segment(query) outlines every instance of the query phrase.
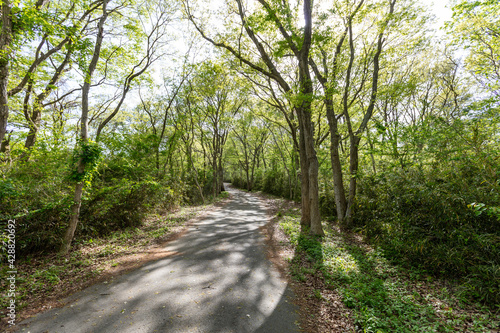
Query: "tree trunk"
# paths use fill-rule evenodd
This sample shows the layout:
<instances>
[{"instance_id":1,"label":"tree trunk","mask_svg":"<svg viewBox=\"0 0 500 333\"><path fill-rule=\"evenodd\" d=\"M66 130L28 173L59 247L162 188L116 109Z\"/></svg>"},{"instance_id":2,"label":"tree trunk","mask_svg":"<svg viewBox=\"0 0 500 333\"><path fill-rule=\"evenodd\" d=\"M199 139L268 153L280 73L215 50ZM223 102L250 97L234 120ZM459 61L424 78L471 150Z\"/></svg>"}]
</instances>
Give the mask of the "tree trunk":
<instances>
[{"instance_id":1,"label":"tree trunk","mask_svg":"<svg viewBox=\"0 0 500 333\"><path fill-rule=\"evenodd\" d=\"M88 72L86 73L82 91L82 103L81 126L80 137L81 143L88 143L88 124L89 102L89 94L91 85L91 81L93 73L96 68L100 55L101 48L104 35L104 24L108 16L107 5L110 0L105 0L103 3L103 14L100 19L98 25L98 31L93 56L88 68ZM75 187L75 192L71 209L71 215L68 227L64 237L62 245L59 252L64 255L69 252L76 228L78 223L82 197L85 183L84 181L79 181ZM86 165L84 161L80 158L78 162L78 174L84 174Z\"/></svg>"},{"instance_id":2,"label":"tree trunk","mask_svg":"<svg viewBox=\"0 0 500 333\"><path fill-rule=\"evenodd\" d=\"M345 222L346 226L351 226L353 218L352 209L354 207L356 194L357 182L358 175L357 174L359 163L359 150L360 136L355 135L350 138L350 163L349 172L350 176L349 187L349 194L347 208L345 216Z\"/></svg>"},{"instance_id":3,"label":"tree trunk","mask_svg":"<svg viewBox=\"0 0 500 333\"><path fill-rule=\"evenodd\" d=\"M187 144L187 150L188 154L189 162L191 168L194 172L194 180L199 192L203 204L205 204L205 201L202 188L201 187L198 180L198 171L194 164L194 162L192 156L192 142Z\"/></svg>"},{"instance_id":4,"label":"tree trunk","mask_svg":"<svg viewBox=\"0 0 500 333\"><path fill-rule=\"evenodd\" d=\"M158 142L155 146L155 164L157 176L158 179L161 179L160 160L160 138L155 137L156 140L158 140Z\"/></svg>"},{"instance_id":5,"label":"tree trunk","mask_svg":"<svg viewBox=\"0 0 500 333\"><path fill-rule=\"evenodd\" d=\"M12 132L11 130L11 133L6 135L0 145L0 153L5 153L5 157L1 159L0 158L0 162L4 162L8 161L12 162L12 160L9 154L10 154L10 139Z\"/></svg>"},{"instance_id":6,"label":"tree trunk","mask_svg":"<svg viewBox=\"0 0 500 333\"><path fill-rule=\"evenodd\" d=\"M191 136L187 138L186 142L187 144L187 148L189 160L193 171L194 171L194 179L202 200L202 203L205 204L204 193L203 195L203 190L198 181L199 175L198 171L194 163L192 153L193 155L192 147L195 136L193 120L193 117L191 112L190 103L188 103L189 110L190 114L190 130Z\"/></svg>"},{"instance_id":7,"label":"tree trunk","mask_svg":"<svg viewBox=\"0 0 500 333\"><path fill-rule=\"evenodd\" d=\"M303 222L309 224L311 234L319 236L323 236L324 234L321 223L321 219L319 209L319 190L318 183L319 165L314 145L314 126L311 120L312 114L312 102L314 90L311 78L309 64L309 55L312 39L312 1L304 1L304 39L300 51L296 54L298 61L299 68L300 100L300 105L296 109L299 121L300 133L300 140L302 180L307 182L302 187L302 196L307 195L303 199L302 207L306 208L306 212L302 211L303 216L306 215Z\"/></svg>"},{"instance_id":8,"label":"tree trunk","mask_svg":"<svg viewBox=\"0 0 500 333\"><path fill-rule=\"evenodd\" d=\"M350 128L350 119L346 118L349 127L350 145L350 176L349 195L345 221L348 228L352 225L352 209L354 205L358 175L359 153L359 146L361 135L366 129L368 123L372 116L378 91L379 65L380 56L383 48L384 38L383 40L384 30L379 33L377 44L377 50L374 56L373 61L372 86L370 102L365 113L362 121L357 131L353 133L353 132ZM389 14L386 21L384 23L384 28L386 27L394 11L396 0L390 0L389 5ZM352 29L350 26L350 47L353 48L353 43L351 33ZM343 112L348 116L347 109ZM352 50L350 54L354 54Z\"/></svg>"},{"instance_id":9,"label":"tree trunk","mask_svg":"<svg viewBox=\"0 0 500 333\"><path fill-rule=\"evenodd\" d=\"M218 161L218 179L219 193L225 191L223 180L224 182L224 179L222 161L222 149L221 147L221 152Z\"/></svg>"},{"instance_id":10,"label":"tree trunk","mask_svg":"<svg viewBox=\"0 0 500 333\"><path fill-rule=\"evenodd\" d=\"M368 128L367 129L367 140L369 144L370 148L370 156L372 164L372 168L375 176L377 174L376 167L376 165L373 152L374 151L374 147L373 142L371 139L370 132Z\"/></svg>"},{"instance_id":11,"label":"tree trunk","mask_svg":"<svg viewBox=\"0 0 500 333\"><path fill-rule=\"evenodd\" d=\"M25 141L25 146L28 155L25 157L29 158L29 152L34 145L36 141L36 137L41 123L41 115L42 113L40 109L35 105L32 112L31 119L33 123L30 127L30 129L27 137Z\"/></svg>"},{"instance_id":12,"label":"tree trunk","mask_svg":"<svg viewBox=\"0 0 500 333\"><path fill-rule=\"evenodd\" d=\"M247 187L248 192L249 191L251 191L252 187L251 188L250 177L250 171L248 165L248 163L245 170L246 173Z\"/></svg>"},{"instance_id":13,"label":"tree trunk","mask_svg":"<svg viewBox=\"0 0 500 333\"><path fill-rule=\"evenodd\" d=\"M2 29L0 37L0 146L4 147L4 151L7 145L3 142L5 138L7 130L7 125L9 113L8 98L8 90L9 70L11 50L10 49L12 41L12 18L11 14L12 4L10 0L3 0L1 9L2 11Z\"/></svg>"},{"instance_id":14,"label":"tree trunk","mask_svg":"<svg viewBox=\"0 0 500 333\"><path fill-rule=\"evenodd\" d=\"M310 210L310 203L309 194L310 196L309 187L309 169L305 144L304 132L302 128L304 126L300 126L299 139L299 155L301 174L300 172L301 186L301 226L311 227ZM299 125L303 120L299 115Z\"/></svg>"},{"instance_id":15,"label":"tree trunk","mask_svg":"<svg viewBox=\"0 0 500 333\"><path fill-rule=\"evenodd\" d=\"M304 145L306 149L305 156L306 154L306 159L308 183L308 202L309 210L310 232L312 235L323 236L324 234L321 223L321 220L319 208L319 188L318 184L319 164L314 146L314 140L313 125L311 121L311 109L307 110L303 110L304 124L304 133L305 131L304 140Z\"/></svg>"},{"instance_id":16,"label":"tree trunk","mask_svg":"<svg viewBox=\"0 0 500 333\"><path fill-rule=\"evenodd\" d=\"M67 229L63 239L63 243L60 250L60 254L66 254L69 252L76 228L79 221L79 216L81 204L82 195L83 195L84 182L81 182L76 185L73 201L74 202L71 208L71 215L68 228ZM84 167L83 163L79 163L79 169Z\"/></svg>"},{"instance_id":17,"label":"tree trunk","mask_svg":"<svg viewBox=\"0 0 500 333\"><path fill-rule=\"evenodd\" d=\"M333 106L329 107L327 102L327 114L329 122L330 132L331 138L330 151L331 163L333 175L334 188L335 206L336 204L337 217L339 224L343 224L347 208L347 203L343 181L343 174L340 156L340 142L341 138L339 133L337 120L333 111Z\"/></svg>"},{"instance_id":18,"label":"tree trunk","mask_svg":"<svg viewBox=\"0 0 500 333\"><path fill-rule=\"evenodd\" d=\"M218 181L217 164L217 160L215 153L216 154L214 151L214 155L212 163L212 178L213 176L212 185L212 190L214 199L216 198L219 192L218 191L218 184L217 179Z\"/></svg>"}]
</instances>

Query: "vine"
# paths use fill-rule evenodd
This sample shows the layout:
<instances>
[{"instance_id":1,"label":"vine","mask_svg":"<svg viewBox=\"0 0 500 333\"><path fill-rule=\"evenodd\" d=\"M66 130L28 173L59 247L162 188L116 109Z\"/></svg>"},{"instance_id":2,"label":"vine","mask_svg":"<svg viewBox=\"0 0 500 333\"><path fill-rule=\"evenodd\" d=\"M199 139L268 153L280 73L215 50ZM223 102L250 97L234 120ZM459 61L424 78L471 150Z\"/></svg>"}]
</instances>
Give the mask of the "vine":
<instances>
[{"instance_id":1,"label":"vine","mask_svg":"<svg viewBox=\"0 0 500 333\"><path fill-rule=\"evenodd\" d=\"M102 150L96 142L90 140L85 142L81 140L79 140L75 149L73 152L70 164L70 173L69 178L73 181L78 183L82 182L91 183L92 178L96 171L98 166L101 161L102 154ZM80 162L83 166L83 170L79 170Z\"/></svg>"}]
</instances>

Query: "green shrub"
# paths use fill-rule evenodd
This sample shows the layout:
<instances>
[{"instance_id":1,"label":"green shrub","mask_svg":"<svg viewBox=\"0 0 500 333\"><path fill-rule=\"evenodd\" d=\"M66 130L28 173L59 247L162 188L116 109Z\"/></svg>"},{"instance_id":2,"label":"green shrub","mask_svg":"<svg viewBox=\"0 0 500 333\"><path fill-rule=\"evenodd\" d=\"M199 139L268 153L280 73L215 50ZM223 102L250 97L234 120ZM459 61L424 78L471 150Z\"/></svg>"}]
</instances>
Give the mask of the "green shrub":
<instances>
[{"instance_id":1,"label":"green shrub","mask_svg":"<svg viewBox=\"0 0 500 333\"><path fill-rule=\"evenodd\" d=\"M288 177L284 171L275 169L260 169L255 172L252 190L262 191L266 193L285 198L295 200L300 200L300 193L295 193L295 197L291 198L289 185L288 181ZM231 178L231 183L235 186L242 189L247 189L247 181L243 174L234 173Z\"/></svg>"},{"instance_id":2,"label":"green shrub","mask_svg":"<svg viewBox=\"0 0 500 333\"><path fill-rule=\"evenodd\" d=\"M81 209L80 218L81 222L77 231L77 235L106 235L113 231L133 227L140 225L145 214L149 212L160 205L166 205L174 200L173 191L168 187L163 187L160 183L153 181L131 181L127 179L121 179L116 185L104 187L96 190L89 200L86 200Z\"/></svg>"},{"instance_id":3,"label":"green shrub","mask_svg":"<svg viewBox=\"0 0 500 333\"><path fill-rule=\"evenodd\" d=\"M474 202L484 202L487 206L498 207L498 197L493 189L487 187L471 166L463 166L455 170L453 174L445 171L412 169L404 171L395 171L362 179L355 214L355 225L374 241L379 243L387 257L404 265L417 267L433 274L468 279L463 294L489 304L500 304L500 291L498 283L491 282L500 280L498 268L500 264L500 224L495 214L479 214L470 204Z\"/></svg>"},{"instance_id":4,"label":"green shrub","mask_svg":"<svg viewBox=\"0 0 500 333\"><path fill-rule=\"evenodd\" d=\"M16 218L16 251L21 256L32 253L53 252L57 251L61 244L63 235L68 223L70 214L70 204L68 199L57 203L50 204L41 209L30 212Z\"/></svg>"}]
</instances>

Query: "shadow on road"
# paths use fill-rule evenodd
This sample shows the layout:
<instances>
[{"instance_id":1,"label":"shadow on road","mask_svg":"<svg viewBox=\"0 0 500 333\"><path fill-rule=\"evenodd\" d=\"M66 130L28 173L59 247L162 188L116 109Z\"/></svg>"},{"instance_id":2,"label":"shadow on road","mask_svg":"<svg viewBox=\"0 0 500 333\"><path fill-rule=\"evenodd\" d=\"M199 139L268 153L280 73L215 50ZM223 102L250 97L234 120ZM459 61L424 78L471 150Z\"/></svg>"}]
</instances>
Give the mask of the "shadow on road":
<instances>
[{"instance_id":1,"label":"shadow on road","mask_svg":"<svg viewBox=\"0 0 500 333\"><path fill-rule=\"evenodd\" d=\"M268 222L265 210L261 206L259 199L251 195L226 186L232 198L227 204L191 226L186 235L168 244L165 249L173 252L172 256L150 263L137 270L119 277L109 283L98 284L70 297L66 307L49 311L21 323L22 330L33 332L189 332L298 332L296 308L290 299L293 295L287 284L266 258L264 247L264 238L258 229Z\"/></svg>"}]
</instances>

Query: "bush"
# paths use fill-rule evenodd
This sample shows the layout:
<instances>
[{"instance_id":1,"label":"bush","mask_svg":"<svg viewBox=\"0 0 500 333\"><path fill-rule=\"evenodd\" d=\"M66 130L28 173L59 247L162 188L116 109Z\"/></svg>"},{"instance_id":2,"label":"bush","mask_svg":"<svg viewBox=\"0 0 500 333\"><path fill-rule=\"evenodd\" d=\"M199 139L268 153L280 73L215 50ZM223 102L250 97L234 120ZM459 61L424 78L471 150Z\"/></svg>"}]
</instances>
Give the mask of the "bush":
<instances>
[{"instance_id":1,"label":"bush","mask_svg":"<svg viewBox=\"0 0 500 333\"><path fill-rule=\"evenodd\" d=\"M438 275L469 279L463 294L490 304L500 303L500 292L498 283L491 282L500 280L500 225L497 216L493 214L479 214L469 204L473 202L484 202L488 205L498 206L497 198L491 190L486 191L485 186L479 182L480 178L474 179L477 173L471 172L470 167L463 167L455 175L436 170L426 171L415 169L378 175L362 179L355 214L357 227L364 231L369 238L381 245L387 257L404 265L413 266Z\"/></svg>"},{"instance_id":2,"label":"bush","mask_svg":"<svg viewBox=\"0 0 500 333\"><path fill-rule=\"evenodd\" d=\"M300 200L300 193L293 193L293 197L291 197L290 185L289 183L287 174L284 171L275 169L267 169L265 170L259 170L256 172L253 187L254 190L259 190L264 192L270 194L293 200ZM246 179L237 179L238 187L245 188L247 187ZM299 188L300 191L300 185Z\"/></svg>"},{"instance_id":3,"label":"bush","mask_svg":"<svg viewBox=\"0 0 500 333\"><path fill-rule=\"evenodd\" d=\"M33 253L54 252L58 250L61 244L65 230L67 227L70 215L70 204L69 199L61 202L50 204L43 208L23 215L16 218L16 251L21 256Z\"/></svg>"},{"instance_id":4,"label":"bush","mask_svg":"<svg viewBox=\"0 0 500 333\"><path fill-rule=\"evenodd\" d=\"M122 179L118 184L91 191L87 194L88 198L83 201L80 212L80 220L74 238L82 238L104 236L114 231L140 225L145 215L154 209L169 209L179 204L183 196L166 185L153 181L142 181L138 182ZM60 245L69 220L72 203L69 196L62 201L49 204L42 208L16 217L17 249L20 256L31 253L45 253L57 251Z\"/></svg>"},{"instance_id":5,"label":"bush","mask_svg":"<svg viewBox=\"0 0 500 333\"><path fill-rule=\"evenodd\" d=\"M86 182L80 213L80 218L75 235L75 241L90 237L103 236L112 232L139 225L146 214L154 210L159 213L189 201L195 202L199 194L193 179L184 179L186 173L176 172L182 169L182 158L180 165L168 165L162 160L163 168L158 169L154 157L155 147L150 135L134 134L122 134L111 132L103 136L99 144L87 144L74 151L73 144L58 142L47 143L39 139L29 161L13 159L13 164L0 164L0 224L11 219L16 219L17 249L19 255L54 252L58 250L69 221L75 186L75 182L85 178ZM85 162L92 165L92 177L86 177L77 174L74 168L75 162L82 156L86 158L93 157ZM204 182L200 180L202 186L209 184L210 179ZM5 235L0 230L0 238L4 239ZM105 156L99 157L102 151Z\"/></svg>"},{"instance_id":6,"label":"bush","mask_svg":"<svg viewBox=\"0 0 500 333\"><path fill-rule=\"evenodd\" d=\"M104 187L96 191L89 200L85 201L81 208L79 228L77 230L77 235L90 235L95 236L108 234L113 231L137 226L141 224L144 215L160 204L172 201L171 193L171 189L167 187L163 188L158 182L152 181L131 181L127 179L121 179L116 185Z\"/></svg>"},{"instance_id":7,"label":"bush","mask_svg":"<svg viewBox=\"0 0 500 333\"><path fill-rule=\"evenodd\" d=\"M4 179L0 178L0 222L4 223L10 220L16 220L16 250L18 255L23 255L34 252L53 251L57 249L61 243L62 236L68 220L71 194L72 189L67 179L68 171L66 164L71 155L69 150L47 150L43 147L33 152L32 157L28 162L18 163L15 168L3 170Z\"/></svg>"}]
</instances>

